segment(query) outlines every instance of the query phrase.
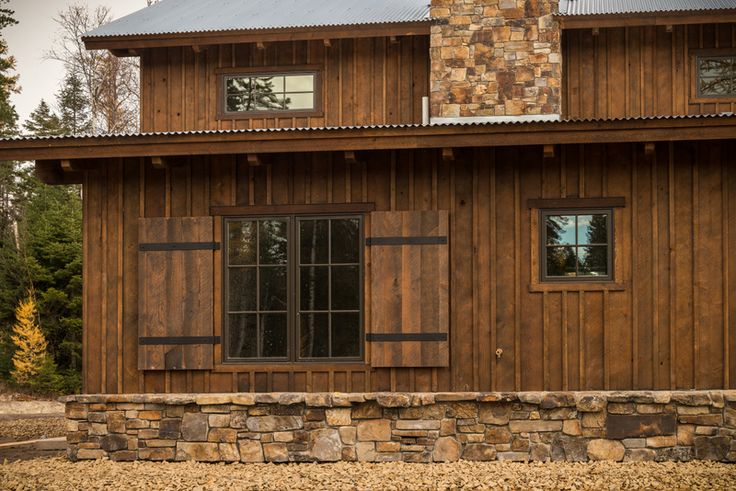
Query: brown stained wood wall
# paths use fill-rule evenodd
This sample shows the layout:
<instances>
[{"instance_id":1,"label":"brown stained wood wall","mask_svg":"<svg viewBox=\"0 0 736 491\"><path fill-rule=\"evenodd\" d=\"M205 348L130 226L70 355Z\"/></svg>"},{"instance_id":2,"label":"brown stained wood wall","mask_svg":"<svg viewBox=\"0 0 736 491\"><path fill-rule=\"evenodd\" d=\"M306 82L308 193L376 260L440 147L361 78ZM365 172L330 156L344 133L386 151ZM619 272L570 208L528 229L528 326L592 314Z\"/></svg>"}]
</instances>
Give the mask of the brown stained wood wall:
<instances>
[{"instance_id":1,"label":"brown stained wood wall","mask_svg":"<svg viewBox=\"0 0 736 491\"><path fill-rule=\"evenodd\" d=\"M341 154L268 156L269 166L249 167L243 156L195 157L175 162L166 170L158 170L140 159L109 160L97 171L88 172L85 183L85 391L90 392L197 392L201 391L534 390L710 388L735 387L736 295L736 143L657 143L655 156L646 155L641 144L566 146L545 162L541 147L457 150L454 161L443 161L439 150L359 153L360 163L346 163ZM332 202L375 202L377 210L448 210L450 214L450 368L371 369L364 365L260 365L220 367L213 371L147 372L137 371L138 295L137 238L139 217L207 216L211 205L322 203ZM622 227L623 291L602 291L587 287L562 291L530 292L531 213L526 204L529 198L623 196L627 204L616 227ZM219 302L215 301L215 332L219 329Z\"/></svg>"},{"instance_id":2,"label":"brown stained wood wall","mask_svg":"<svg viewBox=\"0 0 736 491\"><path fill-rule=\"evenodd\" d=\"M394 43L388 38L334 39L328 48L322 40L268 43L262 50L254 44L209 46L196 53L190 47L158 48L145 51L141 59L141 129L147 131L218 130L284 127L310 127L412 123L421 122L422 96L429 96L429 36L408 36L397 38ZM322 80L324 116L308 118L261 118L217 121L217 69L235 67L284 67L315 65L323 67Z\"/></svg>"},{"instance_id":3,"label":"brown stained wood wall","mask_svg":"<svg viewBox=\"0 0 736 491\"><path fill-rule=\"evenodd\" d=\"M564 30L563 37L563 112L567 118L613 118L664 115L704 114L736 111L736 103L699 103L691 100L691 81L694 76L691 64L691 50L717 48L736 48L736 24L674 25L669 33L666 26L628 27L601 29L595 37L590 29Z\"/></svg>"}]
</instances>

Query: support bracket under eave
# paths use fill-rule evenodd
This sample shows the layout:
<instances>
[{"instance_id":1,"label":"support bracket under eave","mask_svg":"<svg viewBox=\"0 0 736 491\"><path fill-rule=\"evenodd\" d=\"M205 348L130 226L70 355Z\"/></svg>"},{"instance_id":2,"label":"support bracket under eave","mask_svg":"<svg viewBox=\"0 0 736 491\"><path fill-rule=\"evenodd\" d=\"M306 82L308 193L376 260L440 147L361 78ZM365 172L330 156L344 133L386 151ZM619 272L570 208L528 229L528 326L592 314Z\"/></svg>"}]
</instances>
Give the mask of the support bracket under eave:
<instances>
[{"instance_id":1,"label":"support bracket under eave","mask_svg":"<svg viewBox=\"0 0 736 491\"><path fill-rule=\"evenodd\" d=\"M42 182L50 185L77 184L83 184L84 173L73 161L65 160L37 160L35 163L35 176Z\"/></svg>"}]
</instances>

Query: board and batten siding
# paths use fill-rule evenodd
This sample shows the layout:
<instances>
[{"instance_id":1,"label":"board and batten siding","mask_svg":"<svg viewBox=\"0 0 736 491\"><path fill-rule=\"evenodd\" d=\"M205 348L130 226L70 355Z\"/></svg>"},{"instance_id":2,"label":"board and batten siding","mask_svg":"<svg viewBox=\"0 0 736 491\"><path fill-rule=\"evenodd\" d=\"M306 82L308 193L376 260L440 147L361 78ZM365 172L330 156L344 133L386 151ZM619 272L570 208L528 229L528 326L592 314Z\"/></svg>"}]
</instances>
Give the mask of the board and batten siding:
<instances>
[{"instance_id":1,"label":"board and batten siding","mask_svg":"<svg viewBox=\"0 0 736 491\"><path fill-rule=\"evenodd\" d=\"M155 169L147 159L112 159L86 175L84 192L85 239L84 368L86 393L277 391L383 391L550 390L735 388L736 380L736 143L732 142L657 143L654 155L645 153L644 144L572 145L559 147L555 157L544 160L542 147L456 149L454 161L443 160L441 150L359 152L358 163L346 162L342 153L264 155L265 166L250 167L244 155L171 159L166 170ZM365 364L219 365L216 351L214 371L138 371L138 217L208 216L212 205L331 203L373 202L378 210L445 210L449 212L450 277L450 368L371 368ZM620 229L623 290L600 290L583 285L560 291L530 292L532 229L528 199L572 197L625 197L626 203L616 227ZM220 328L220 264L215 262L215 334ZM366 276L370 274L370 248L366 248ZM370 282L366 282L366 305L370 305ZM369 310L364 323L370 327ZM371 360L369 343L365 358Z\"/></svg>"},{"instance_id":2,"label":"board and batten siding","mask_svg":"<svg viewBox=\"0 0 736 491\"><path fill-rule=\"evenodd\" d=\"M421 123L422 97L429 95L429 36L405 36L397 38L365 38L332 40L329 47L321 40L266 43L262 49L255 44L213 45L196 52L190 47L158 48L146 50L141 57L141 129L145 132L204 130L221 130L282 127L311 127ZM217 120L218 95L216 70L222 68L287 67L313 65L322 67L322 101L324 113L321 117L296 117L236 119Z\"/></svg>"},{"instance_id":3,"label":"board and batten siding","mask_svg":"<svg viewBox=\"0 0 736 491\"><path fill-rule=\"evenodd\" d=\"M596 36L590 29L563 30L563 113L566 118L614 118L718 113L736 111L736 103L705 103L691 100L691 82L695 76L691 62L691 50L721 48L736 48L736 24L720 24L680 25L671 26L671 33L663 26L601 28Z\"/></svg>"}]
</instances>

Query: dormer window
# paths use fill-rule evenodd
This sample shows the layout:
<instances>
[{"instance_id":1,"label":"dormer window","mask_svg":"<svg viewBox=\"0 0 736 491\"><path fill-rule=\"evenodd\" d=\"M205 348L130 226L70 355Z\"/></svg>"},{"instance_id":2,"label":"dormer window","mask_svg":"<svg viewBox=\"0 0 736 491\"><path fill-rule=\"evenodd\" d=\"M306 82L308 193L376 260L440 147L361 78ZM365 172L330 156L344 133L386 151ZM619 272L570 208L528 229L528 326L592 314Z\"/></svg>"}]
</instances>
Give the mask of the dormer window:
<instances>
[{"instance_id":1,"label":"dormer window","mask_svg":"<svg viewBox=\"0 0 736 491\"><path fill-rule=\"evenodd\" d=\"M219 115L221 119L235 118L297 116L313 116L321 113L320 88L320 73L315 70L269 70L259 69L258 71L233 69L220 74L220 108Z\"/></svg>"}]
</instances>

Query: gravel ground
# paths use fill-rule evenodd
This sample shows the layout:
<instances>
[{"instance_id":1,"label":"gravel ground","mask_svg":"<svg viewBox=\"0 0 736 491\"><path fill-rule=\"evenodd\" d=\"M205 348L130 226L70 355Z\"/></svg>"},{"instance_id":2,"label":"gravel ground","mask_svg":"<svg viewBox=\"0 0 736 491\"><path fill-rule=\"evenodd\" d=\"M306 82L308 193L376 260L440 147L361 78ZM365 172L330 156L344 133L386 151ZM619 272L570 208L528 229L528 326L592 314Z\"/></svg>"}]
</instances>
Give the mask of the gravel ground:
<instances>
[{"instance_id":1,"label":"gravel ground","mask_svg":"<svg viewBox=\"0 0 736 491\"><path fill-rule=\"evenodd\" d=\"M62 417L15 419L0 419L0 443L15 441L24 441L36 439L58 437L66 435L65 424L65 419Z\"/></svg>"},{"instance_id":2,"label":"gravel ground","mask_svg":"<svg viewBox=\"0 0 736 491\"><path fill-rule=\"evenodd\" d=\"M0 464L0 488L21 490L40 489L194 489L202 491L219 489L308 490L358 489L365 490L494 489L734 489L736 485L736 466L705 462L677 463L636 463L624 464L602 463L580 464L566 463L529 464L507 463L474 463L465 461L451 464L358 464L354 463L277 465L269 464L248 464L217 465L189 463L116 463L105 461L71 463L62 458Z\"/></svg>"}]
</instances>

